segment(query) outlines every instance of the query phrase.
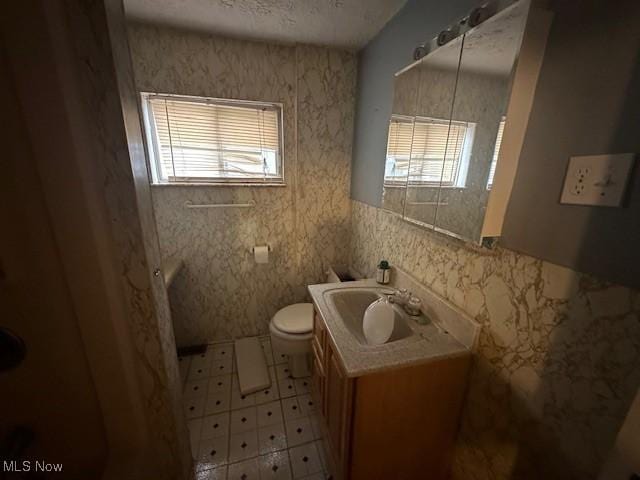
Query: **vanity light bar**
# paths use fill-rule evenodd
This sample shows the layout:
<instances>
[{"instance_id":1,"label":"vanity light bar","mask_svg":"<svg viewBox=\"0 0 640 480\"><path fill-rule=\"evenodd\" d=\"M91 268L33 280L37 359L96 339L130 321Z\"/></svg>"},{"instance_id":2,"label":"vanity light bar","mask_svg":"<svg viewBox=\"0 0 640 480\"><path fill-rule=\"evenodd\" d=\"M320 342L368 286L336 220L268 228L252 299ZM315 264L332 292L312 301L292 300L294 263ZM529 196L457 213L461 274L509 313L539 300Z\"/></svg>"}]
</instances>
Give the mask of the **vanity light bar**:
<instances>
[{"instance_id":1,"label":"vanity light bar","mask_svg":"<svg viewBox=\"0 0 640 480\"><path fill-rule=\"evenodd\" d=\"M486 3L473 9L468 15L455 22L450 26L444 29L435 37L429 41L417 46L414 50L413 55L414 62L400 70L395 75L397 76L413 67L417 63L425 56L458 37L466 33L503 10L522 0L495 0Z\"/></svg>"}]
</instances>

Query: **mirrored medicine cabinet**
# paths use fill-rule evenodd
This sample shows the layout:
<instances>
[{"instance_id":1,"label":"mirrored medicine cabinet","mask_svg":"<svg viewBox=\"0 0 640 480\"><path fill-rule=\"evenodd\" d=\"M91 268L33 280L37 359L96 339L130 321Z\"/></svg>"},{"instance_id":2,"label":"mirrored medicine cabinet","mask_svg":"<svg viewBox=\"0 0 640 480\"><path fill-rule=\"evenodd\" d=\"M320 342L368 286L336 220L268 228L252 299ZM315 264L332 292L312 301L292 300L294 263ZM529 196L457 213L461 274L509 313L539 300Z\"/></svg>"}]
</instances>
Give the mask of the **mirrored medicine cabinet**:
<instances>
[{"instance_id":1,"label":"mirrored medicine cabinet","mask_svg":"<svg viewBox=\"0 0 640 480\"><path fill-rule=\"evenodd\" d=\"M398 214L408 221L477 244L499 236L502 222L529 113L550 20L531 5L529 0L521 0L514 2L497 2L491 16L481 23L439 46L437 39L427 55L396 74L394 81L392 112L389 125L383 189L382 207Z\"/></svg>"}]
</instances>

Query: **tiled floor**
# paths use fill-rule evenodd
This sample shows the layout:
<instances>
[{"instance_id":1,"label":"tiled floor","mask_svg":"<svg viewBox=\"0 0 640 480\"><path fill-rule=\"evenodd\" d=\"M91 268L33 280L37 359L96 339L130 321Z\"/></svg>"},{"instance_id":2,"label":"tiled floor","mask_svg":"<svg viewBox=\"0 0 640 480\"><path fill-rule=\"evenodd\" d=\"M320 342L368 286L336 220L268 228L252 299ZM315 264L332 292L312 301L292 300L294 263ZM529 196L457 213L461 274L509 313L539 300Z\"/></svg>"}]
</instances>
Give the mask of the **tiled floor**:
<instances>
[{"instance_id":1,"label":"tiled floor","mask_svg":"<svg viewBox=\"0 0 640 480\"><path fill-rule=\"evenodd\" d=\"M184 383L184 405L198 480L304 479L309 480L322 480L329 478L320 435L319 422L309 390L309 378L292 380L289 376L286 355L272 351L268 336L261 339L273 385L269 389L245 396L241 395L239 390L232 343L212 344L204 354L180 358L180 370Z\"/></svg>"}]
</instances>

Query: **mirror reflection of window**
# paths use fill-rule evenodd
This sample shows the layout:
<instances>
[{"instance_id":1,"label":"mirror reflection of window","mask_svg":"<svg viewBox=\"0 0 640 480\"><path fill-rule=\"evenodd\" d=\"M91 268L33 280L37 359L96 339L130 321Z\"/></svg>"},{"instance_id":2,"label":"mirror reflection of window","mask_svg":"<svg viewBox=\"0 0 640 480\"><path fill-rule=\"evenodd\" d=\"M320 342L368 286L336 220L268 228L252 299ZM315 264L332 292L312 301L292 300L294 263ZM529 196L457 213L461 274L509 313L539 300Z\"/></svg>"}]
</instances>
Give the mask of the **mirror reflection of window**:
<instances>
[{"instance_id":1,"label":"mirror reflection of window","mask_svg":"<svg viewBox=\"0 0 640 480\"><path fill-rule=\"evenodd\" d=\"M500 121L496 138L493 155L490 168L487 184L487 190L491 190L493 183L494 176L498 158L502 140L503 134L506 118L503 116L501 121Z\"/></svg>"},{"instance_id":2,"label":"mirror reflection of window","mask_svg":"<svg viewBox=\"0 0 640 480\"><path fill-rule=\"evenodd\" d=\"M405 184L409 168L409 160L411 152L411 144L413 133L413 117L397 115L392 115L389 127L384 182L388 186Z\"/></svg>"},{"instance_id":3,"label":"mirror reflection of window","mask_svg":"<svg viewBox=\"0 0 640 480\"><path fill-rule=\"evenodd\" d=\"M470 156L472 149L475 127L475 123L460 121L449 121L444 119L417 117L415 121L413 140L411 147L411 162L409 174L409 183L413 185L436 186L457 187L461 188L465 186Z\"/></svg>"}]
</instances>

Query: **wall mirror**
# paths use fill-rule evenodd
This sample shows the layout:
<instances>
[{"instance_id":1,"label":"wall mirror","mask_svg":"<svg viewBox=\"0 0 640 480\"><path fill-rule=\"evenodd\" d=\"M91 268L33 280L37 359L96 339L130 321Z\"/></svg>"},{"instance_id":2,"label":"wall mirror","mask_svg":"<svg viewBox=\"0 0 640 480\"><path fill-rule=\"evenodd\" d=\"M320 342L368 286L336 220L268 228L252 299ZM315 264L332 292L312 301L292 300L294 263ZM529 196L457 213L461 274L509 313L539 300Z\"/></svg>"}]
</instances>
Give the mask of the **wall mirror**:
<instances>
[{"instance_id":1,"label":"wall mirror","mask_svg":"<svg viewBox=\"0 0 640 480\"><path fill-rule=\"evenodd\" d=\"M405 220L475 243L482 243L486 211L500 155L503 133L510 120L507 116L515 72L529 10L529 0L520 0L499 11L477 26L466 31L447 43L432 50L423 58L397 74L394 83L393 105L389 128L382 207L402 215Z\"/></svg>"},{"instance_id":2,"label":"wall mirror","mask_svg":"<svg viewBox=\"0 0 640 480\"><path fill-rule=\"evenodd\" d=\"M413 134L413 127L419 84L419 71L416 67L395 76L394 83L393 100L389 127L382 200L382 208L400 214L404 213L405 194L408 175L409 159L411 151L411 145Z\"/></svg>"},{"instance_id":3,"label":"wall mirror","mask_svg":"<svg viewBox=\"0 0 640 480\"><path fill-rule=\"evenodd\" d=\"M404 216L428 228L433 228L435 224L441 187L451 175L453 145L458 141L450 133L457 128L457 123L451 121L451 108L455 97L457 73L463 41L463 37L458 37L422 59L419 64L412 68L418 70L419 82L416 109L407 183Z\"/></svg>"}]
</instances>

